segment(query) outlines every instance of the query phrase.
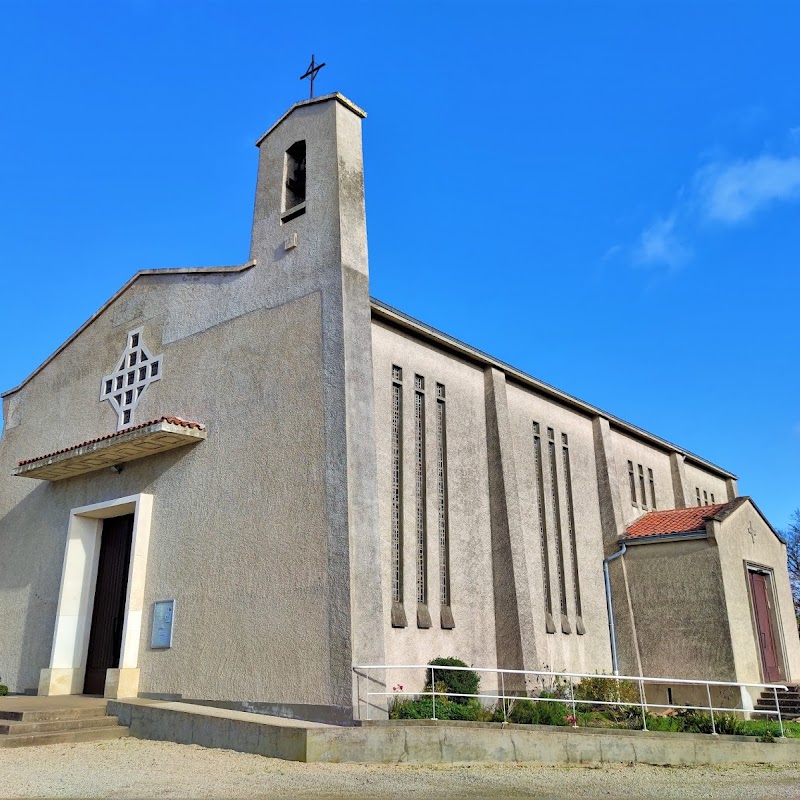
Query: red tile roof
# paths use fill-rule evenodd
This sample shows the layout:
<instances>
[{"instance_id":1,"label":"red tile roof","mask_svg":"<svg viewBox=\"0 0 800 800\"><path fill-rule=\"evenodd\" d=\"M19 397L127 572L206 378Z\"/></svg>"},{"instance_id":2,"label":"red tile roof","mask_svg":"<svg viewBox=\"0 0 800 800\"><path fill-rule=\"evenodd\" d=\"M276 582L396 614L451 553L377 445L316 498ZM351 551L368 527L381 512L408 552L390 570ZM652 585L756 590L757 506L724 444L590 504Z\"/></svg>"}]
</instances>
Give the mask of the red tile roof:
<instances>
[{"instance_id":1,"label":"red tile roof","mask_svg":"<svg viewBox=\"0 0 800 800\"><path fill-rule=\"evenodd\" d=\"M649 512L637 520L627 529L627 538L631 539L652 536L699 531L705 531L705 520L722 512L730 503L725 503L670 510Z\"/></svg>"},{"instance_id":2,"label":"red tile roof","mask_svg":"<svg viewBox=\"0 0 800 800\"><path fill-rule=\"evenodd\" d=\"M18 461L18 467L58 455L119 436L163 422L178 426L200 430L205 430L204 424L191 421L187 421L177 417L171 416L162 416L162 417L137 425L128 427L110 434L93 439L37 457L25 459Z\"/></svg>"}]
</instances>

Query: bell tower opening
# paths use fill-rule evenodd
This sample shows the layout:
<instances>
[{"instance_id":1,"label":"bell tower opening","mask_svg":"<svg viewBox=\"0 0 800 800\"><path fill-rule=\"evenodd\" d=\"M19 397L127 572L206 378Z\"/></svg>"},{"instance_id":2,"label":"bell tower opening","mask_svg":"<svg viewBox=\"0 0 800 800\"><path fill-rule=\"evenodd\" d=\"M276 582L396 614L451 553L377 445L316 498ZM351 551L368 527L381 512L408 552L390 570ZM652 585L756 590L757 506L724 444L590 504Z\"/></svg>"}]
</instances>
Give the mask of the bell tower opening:
<instances>
[{"instance_id":1,"label":"bell tower opening","mask_svg":"<svg viewBox=\"0 0 800 800\"><path fill-rule=\"evenodd\" d=\"M287 222L305 213L306 189L306 140L301 140L294 143L285 153L284 180L284 186L281 222Z\"/></svg>"}]
</instances>

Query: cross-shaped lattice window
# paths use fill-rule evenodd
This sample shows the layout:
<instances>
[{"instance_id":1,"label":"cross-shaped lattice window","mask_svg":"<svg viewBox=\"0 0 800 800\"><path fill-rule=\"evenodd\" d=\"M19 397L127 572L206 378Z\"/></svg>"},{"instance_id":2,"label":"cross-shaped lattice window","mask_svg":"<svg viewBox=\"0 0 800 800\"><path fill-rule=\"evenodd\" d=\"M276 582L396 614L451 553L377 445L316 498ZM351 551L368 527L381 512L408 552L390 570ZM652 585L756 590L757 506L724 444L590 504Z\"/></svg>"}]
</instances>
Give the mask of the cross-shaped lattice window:
<instances>
[{"instance_id":1,"label":"cross-shaped lattice window","mask_svg":"<svg viewBox=\"0 0 800 800\"><path fill-rule=\"evenodd\" d=\"M118 415L118 430L132 423L132 415L141 396L148 386L162 377L162 355L153 357L142 341L142 327L128 332L126 347L114 371L102 379L100 401L108 400Z\"/></svg>"}]
</instances>

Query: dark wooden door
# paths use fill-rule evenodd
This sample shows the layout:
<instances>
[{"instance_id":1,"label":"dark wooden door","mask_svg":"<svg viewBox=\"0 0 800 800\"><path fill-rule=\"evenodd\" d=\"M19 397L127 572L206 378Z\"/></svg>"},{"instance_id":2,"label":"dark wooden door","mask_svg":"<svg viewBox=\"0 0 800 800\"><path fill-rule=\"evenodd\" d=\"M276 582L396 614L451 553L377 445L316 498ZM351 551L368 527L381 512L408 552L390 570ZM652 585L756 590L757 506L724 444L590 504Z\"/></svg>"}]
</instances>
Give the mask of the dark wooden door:
<instances>
[{"instance_id":1,"label":"dark wooden door","mask_svg":"<svg viewBox=\"0 0 800 800\"><path fill-rule=\"evenodd\" d=\"M773 600L769 575L752 571L749 573L756 625L756 631L758 639L764 673L764 679L768 682L778 682L782 681L779 645L774 623Z\"/></svg>"},{"instance_id":2,"label":"dark wooden door","mask_svg":"<svg viewBox=\"0 0 800 800\"><path fill-rule=\"evenodd\" d=\"M101 541L84 687L84 694L104 694L106 669L114 669L119 666L133 528L133 514L103 520Z\"/></svg>"}]
</instances>

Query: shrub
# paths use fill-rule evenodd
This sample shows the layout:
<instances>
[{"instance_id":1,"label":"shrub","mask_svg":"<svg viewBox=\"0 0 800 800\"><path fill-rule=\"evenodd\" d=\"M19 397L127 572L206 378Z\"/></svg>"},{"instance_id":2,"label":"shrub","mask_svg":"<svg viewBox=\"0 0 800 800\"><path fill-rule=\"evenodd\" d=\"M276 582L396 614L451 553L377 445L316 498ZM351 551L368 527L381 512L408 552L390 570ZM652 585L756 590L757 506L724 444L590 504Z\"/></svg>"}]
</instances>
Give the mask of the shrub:
<instances>
[{"instance_id":1,"label":"shrub","mask_svg":"<svg viewBox=\"0 0 800 800\"><path fill-rule=\"evenodd\" d=\"M429 665L435 667L436 688L437 694L441 687L443 691L458 694L479 694L480 679L478 673L472 670L448 670L439 668L448 666L469 667L466 663L456 658L440 658L430 660ZM425 691L432 691L432 676L435 672L428 669L426 679ZM455 703L465 705L475 698L463 697L453 697L449 699Z\"/></svg>"},{"instance_id":2,"label":"shrub","mask_svg":"<svg viewBox=\"0 0 800 800\"><path fill-rule=\"evenodd\" d=\"M8 694L8 688L6 685L0 684L0 696L4 696Z\"/></svg>"},{"instance_id":3,"label":"shrub","mask_svg":"<svg viewBox=\"0 0 800 800\"><path fill-rule=\"evenodd\" d=\"M713 726L710 714L702 713L692 709L686 709L669 716L656 716L648 714L647 719L647 727L651 730L660 731L710 734L715 731L719 734L730 735L748 735L747 724L737 718L732 714L715 714Z\"/></svg>"},{"instance_id":4,"label":"shrub","mask_svg":"<svg viewBox=\"0 0 800 800\"><path fill-rule=\"evenodd\" d=\"M584 678L575 686L574 695L576 700L592 701L635 703L640 703L639 690L636 682L628 680L614 680L598 676L599 677Z\"/></svg>"},{"instance_id":5,"label":"shrub","mask_svg":"<svg viewBox=\"0 0 800 800\"><path fill-rule=\"evenodd\" d=\"M519 724L532 724L566 726L568 723L566 718L567 714L567 708L563 703L552 700L537 701L524 698L520 698L514 701L508 713L508 721ZM541 698L552 698L552 694L543 691Z\"/></svg>"},{"instance_id":6,"label":"shrub","mask_svg":"<svg viewBox=\"0 0 800 800\"><path fill-rule=\"evenodd\" d=\"M492 719L491 712L483 708L478 700L472 699L467 703L459 703L440 700L437 695L436 708L436 718L443 720L481 721L488 721ZM390 719L433 719L433 702L431 697L423 697L415 700L399 700L393 704L389 712Z\"/></svg>"}]
</instances>

